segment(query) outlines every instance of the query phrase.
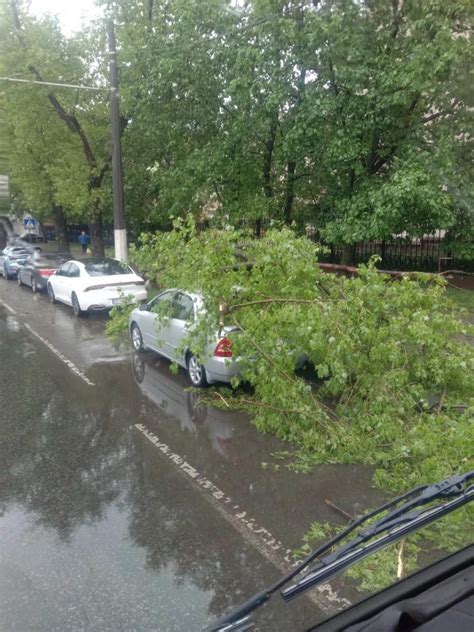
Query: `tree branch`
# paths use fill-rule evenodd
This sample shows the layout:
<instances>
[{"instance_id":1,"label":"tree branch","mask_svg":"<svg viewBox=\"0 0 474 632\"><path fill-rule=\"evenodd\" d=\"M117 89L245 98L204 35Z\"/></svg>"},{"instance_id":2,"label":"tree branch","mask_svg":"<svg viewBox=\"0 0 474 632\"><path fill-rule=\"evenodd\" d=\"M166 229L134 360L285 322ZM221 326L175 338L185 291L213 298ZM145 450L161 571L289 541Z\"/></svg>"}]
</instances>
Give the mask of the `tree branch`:
<instances>
[{"instance_id":1,"label":"tree branch","mask_svg":"<svg viewBox=\"0 0 474 632\"><path fill-rule=\"evenodd\" d=\"M455 114L460 111L460 108L458 107L459 103L456 103L451 109L442 111L436 112L428 116L423 118L421 122L424 124L436 119L446 116L449 116Z\"/></svg>"},{"instance_id":2,"label":"tree branch","mask_svg":"<svg viewBox=\"0 0 474 632\"><path fill-rule=\"evenodd\" d=\"M241 333L249 339L251 343L260 354L273 369L286 381L291 384L295 384L296 380L278 367L273 360L249 334L243 328L233 314L232 316L234 323L239 329ZM319 407L325 414L338 420L338 417L334 411L321 402L315 399L311 392L311 398L315 406ZM261 404L267 406L269 405Z\"/></svg>"},{"instance_id":3,"label":"tree branch","mask_svg":"<svg viewBox=\"0 0 474 632\"><path fill-rule=\"evenodd\" d=\"M64 121L71 132L75 133L80 137L87 163L94 169L97 165L96 160L84 131L76 117L68 113L62 106L54 94L48 91L48 99L59 117ZM28 68L32 74L36 77L38 81L44 81L43 77L34 65L30 64Z\"/></svg>"},{"instance_id":4,"label":"tree branch","mask_svg":"<svg viewBox=\"0 0 474 632\"><path fill-rule=\"evenodd\" d=\"M286 299L270 298L265 299L257 300L230 306L226 311L226 313L230 313L238 309L245 307L257 305L266 305L274 303L283 304L287 303L298 304L307 304L316 305L314 304L324 305L325 303L323 301L315 299L311 300L299 299L292 299L290 298Z\"/></svg>"},{"instance_id":5,"label":"tree branch","mask_svg":"<svg viewBox=\"0 0 474 632\"><path fill-rule=\"evenodd\" d=\"M95 168L97 164L89 142L85 133L76 117L70 114L66 111L52 92L48 92L48 99L59 117L64 121L71 132L76 133L80 137L86 159L88 164L91 168ZM11 0L11 6L17 37L21 47L26 51L27 47L20 18L18 7L16 0ZM38 69L33 64L29 64L28 68L38 81L44 80Z\"/></svg>"}]
</instances>

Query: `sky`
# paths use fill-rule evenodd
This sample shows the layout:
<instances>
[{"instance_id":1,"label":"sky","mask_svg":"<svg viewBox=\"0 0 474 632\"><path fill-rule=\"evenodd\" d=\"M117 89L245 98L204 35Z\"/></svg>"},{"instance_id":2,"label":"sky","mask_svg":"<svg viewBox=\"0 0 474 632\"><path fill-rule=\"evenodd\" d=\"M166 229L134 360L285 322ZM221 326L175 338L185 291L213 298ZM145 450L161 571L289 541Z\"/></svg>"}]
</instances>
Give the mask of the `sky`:
<instances>
[{"instance_id":1,"label":"sky","mask_svg":"<svg viewBox=\"0 0 474 632\"><path fill-rule=\"evenodd\" d=\"M94 0L31 0L30 5L30 13L38 17L47 13L58 15L63 32L67 35L69 35L80 28L82 24L100 15L100 9L95 5Z\"/></svg>"}]
</instances>

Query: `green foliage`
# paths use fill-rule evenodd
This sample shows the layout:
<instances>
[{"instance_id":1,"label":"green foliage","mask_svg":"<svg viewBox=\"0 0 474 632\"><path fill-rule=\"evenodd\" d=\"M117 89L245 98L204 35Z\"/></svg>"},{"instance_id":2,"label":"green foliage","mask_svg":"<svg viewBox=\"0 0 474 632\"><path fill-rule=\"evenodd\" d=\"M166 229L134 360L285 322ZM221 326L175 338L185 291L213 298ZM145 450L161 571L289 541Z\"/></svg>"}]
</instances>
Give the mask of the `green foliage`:
<instances>
[{"instance_id":1,"label":"green foliage","mask_svg":"<svg viewBox=\"0 0 474 632\"><path fill-rule=\"evenodd\" d=\"M201 350L219 326L219 304L226 306L226 324L237 325L241 332L233 337L234 352L242 361L242 380L252 384L253 395L236 391L226 398L229 404L250 410L257 429L275 434L296 448L290 467L303 470L317 463L365 463L376 467L374 483L393 494L424 482L434 481L472 467L472 441L474 353L463 337L471 327L459 319L459 307L447 298L444 280L428 274L407 275L396 282L376 271L373 263L361 268L358 278L340 278L322 273L316 265L317 247L305 238L298 238L288 229L270 229L261 240L253 240L235 229L197 231L192 219L177 220L171 232L142 235L141 242L132 255L136 265L161 287L178 287L203 293L207 312L200 325L191 332L193 347ZM461 511L446 522L441 532L433 528L428 536L443 547L466 540L466 513ZM315 367L316 379L312 384L293 371L303 357ZM418 550L408 549L411 566Z\"/></svg>"},{"instance_id":2,"label":"green foliage","mask_svg":"<svg viewBox=\"0 0 474 632\"><path fill-rule=\"evenodd\" d=\"M137 0L100 0L108 15L116 18L120 54L125 194L129 225L136 231L171 227L172 217L216 215L222 220L257 219L268 216L288 224L310 222L330 242L349 244L366 238L385 238L406 230L413 234L450 227L454 245L468 230L473 195L469 167L472 162L472 141L466 132L472 99L468 77L473 53L467 36L473 11L469 0L393 1L322 0L316 4L294 0L249 0L237 9L232 2L217 0L156 0L147 4ZM93 150L94 160L84 160L82 143L52 111L45 89L7 85L5 101L12 130L12 173L25 204L38 208L51 200L79 218L106 211L111 204L106 100L94 93L54 90L67 112L76 116ZM18 73L30 77L32 63L50 80L102 85L107 81L104 22L67 40L53 20L35 20L21 9L22 34L14 27L10 4L3 0L6 20L0 37L2 74ZM459 254L465 257L472 246L467 238Z\"/></svg>"},{"instance_id":3,"label":"green foliage","mask_svg":"<svg viewBox=\"0 0 474 632\"><path fill-rule=\"evenodd\" d=\"M226 219L271 217L286 221L310 222L330 241L345 244L368 238L383 238L406 230L413 234L459 225L459 208L472 208L472 186L468 165L472 164L472 142L465 133L472 95L469 89L469 70L472 53L467 35L473 11L468 0L409 2L326 0L314 4L288 0L251 0L238 9L222 0L162 0L151 3L146 11L139 0L102 0L120 24L123 105L131 122L124 136L127 199L134 227L169 227L171 215L184 217L190 211L198 217L209 207Z\"/></svg>"},{"instance_id":4,"label":"green foliage","mask_svg":"<svg viewBox=\"0 0 474 632\"><path fill-rule=\"evenodd\" d=\"M106 93L64 88L54 88L30 84L1 83L0 104L5 113L9 146L10 172L20 201L25 208L33 209L38 217L48 216L55 207L65 208L69 218L95 222L110 206L110 183L108 174L110 163L108 110ZM30 80L85 85L103 85L106 66L98 58L104 47L104 32L91 30L68 39L62 34L56 19L50 17L35 19L28 15L21 2L15 0L7 4L2 0L3 19L0 41L0 74Z\"/></svg>"},{"instance_id":5,"label":"green foliage","mask_svg":"<svg viewBox=\"0 0 474 632\"><path fill-rule=\"evenodd\" d=\"M122 337L128 328L128 323L131 311L136 307L136 303L131 300L128 300L113 307L110 312L109 318L106 324L106 333L110 338L115 339Z\"/></svg>"}]
</instances>

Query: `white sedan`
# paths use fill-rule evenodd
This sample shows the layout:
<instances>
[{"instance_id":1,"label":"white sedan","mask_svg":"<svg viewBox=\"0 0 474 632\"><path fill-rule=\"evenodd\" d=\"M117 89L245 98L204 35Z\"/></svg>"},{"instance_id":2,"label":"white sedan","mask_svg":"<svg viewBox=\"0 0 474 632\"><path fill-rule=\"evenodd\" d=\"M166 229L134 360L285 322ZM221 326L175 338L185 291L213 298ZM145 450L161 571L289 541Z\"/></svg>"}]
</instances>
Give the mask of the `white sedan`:
<instances>
[{"instance_id":1,"label":"white sedan","mask_svg":"<svg viewBox=\"0 0 474 632\"><path fill-rule=\"evenodd\" d=\"M140 277L128 266L112 258L92 258L82 261L72 260L65 263L58 268L54 274L49 277L47 285L48 295L52 303L59 301L72 306L75 315L79 316L85 312L107 310L130 299L137 303L147 298L147 293L144 280Z\"/></svg>"}]
</instances>

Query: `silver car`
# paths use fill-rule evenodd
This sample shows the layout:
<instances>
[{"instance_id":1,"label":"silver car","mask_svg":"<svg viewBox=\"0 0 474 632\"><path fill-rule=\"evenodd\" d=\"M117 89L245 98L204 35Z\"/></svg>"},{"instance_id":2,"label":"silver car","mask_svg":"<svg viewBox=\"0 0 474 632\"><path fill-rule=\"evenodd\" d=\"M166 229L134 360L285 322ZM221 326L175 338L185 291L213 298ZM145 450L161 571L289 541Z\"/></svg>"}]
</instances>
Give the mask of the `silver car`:
<instances>
[{"instance_id":1,"label":"silver car","mask_svg":"<svg viewBox=\"0 0 474 632\"><path fill-rule=\"evenodd\" d=\"M0 274L4 276L8 280L12 279L17 273L19 267L23 265L30 256L31 252L21 246L13 245L4 248L0 256Z\"/></svg>"},{"instance_id":2,"label":"silver car","mask_svg":"<svg viewBox=\"0 0 474 632\"><path fill-rule=\"evenodd\" d=\"M227 336L239 330L234 327L225 327L206 348L204 356L200 358L185 345L191 328L197 321L204 310L202 297L198 294L189 293L178 289L167 289L148 302L131 312L129 323L129 332L135 352L150 349L175 362L186 370L193 386L199 387L218 382L229 382L238 372L238 363L232 356L232 345ZM167 318L163 319L163 314L167 314Z\"/></svg>"}]
</instances>

